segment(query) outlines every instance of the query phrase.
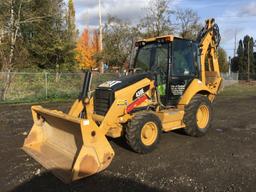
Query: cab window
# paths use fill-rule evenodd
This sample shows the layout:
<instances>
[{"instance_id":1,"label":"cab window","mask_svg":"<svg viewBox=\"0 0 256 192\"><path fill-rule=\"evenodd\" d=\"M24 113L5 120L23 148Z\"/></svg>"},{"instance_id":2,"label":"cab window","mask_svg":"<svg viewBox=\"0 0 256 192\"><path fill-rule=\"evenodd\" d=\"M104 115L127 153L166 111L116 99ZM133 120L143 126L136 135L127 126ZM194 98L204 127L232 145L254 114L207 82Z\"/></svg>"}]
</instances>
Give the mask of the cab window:
<instances>
[{"instance_id":1,"label":"cab window","mask_svg":"<svg viewBox=\"0 0 256 192\"><path fill-rule=\"evenodd\" d=\"M175 76L190 76L195 75L196 72L194 63L194 59L192 48L192 42L188 40L174 39L173 44L173 62L172 75Z\"/></svg>"},{"instance_id":2,"label":"cab window","mask_svg":"<svg viewBox=\"0 0 256 192\"><path fill-rule=\"evenodd\" d=\"M139 68L143 71L162 72L167 72L168 58L168 44L166 43L151 43L153 44L148 44L138 50L138 52L135 64L135 68Z\"/></svg>"}]
</instances>

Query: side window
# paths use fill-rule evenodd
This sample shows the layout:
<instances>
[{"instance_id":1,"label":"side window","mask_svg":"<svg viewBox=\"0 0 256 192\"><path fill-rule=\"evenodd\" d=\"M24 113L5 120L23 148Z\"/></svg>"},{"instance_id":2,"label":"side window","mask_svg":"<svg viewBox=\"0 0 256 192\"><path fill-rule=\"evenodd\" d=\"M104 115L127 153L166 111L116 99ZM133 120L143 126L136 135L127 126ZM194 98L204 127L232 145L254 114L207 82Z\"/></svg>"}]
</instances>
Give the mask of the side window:
<instances>
[{"instance_id":1,"label":"side window","mask_svg":"<svg viewBox=\"0 0 256 192\"><path fill-rule=\"evenodd\" d=\"M137 68L141 68L144 71L149 71L150 67L151 50L151 47L144 47L146 48L142 48L139 52L138 57L137 55L136 66Z\"/></svg>"},{"instance_id":2,"label":"side window","mask_svg":"<svg viewBox=\"0 0 256 192\"><path fill-rule=\"evenodd\" d=\"M135 68L139 68L143 71L149 71L156 72L160 74L167 73L168 59L168 53L169 45L166 43L154 43L146 45L138 50L138 52L135 63L134 64Z\"/></svg>"},{"instance_id":3,"label":"side window","mask_svg":"<svg viewBox=\"0 0 256 192\"><path fill-rule=\"evenodd\" d=\"M173 76L188 76L195 75L196 72L194 63L193 58L193 56L192 45L190 41L186 40L175 39L173 42L173 68L172 70Z\"/></svg>"}]
</instances>

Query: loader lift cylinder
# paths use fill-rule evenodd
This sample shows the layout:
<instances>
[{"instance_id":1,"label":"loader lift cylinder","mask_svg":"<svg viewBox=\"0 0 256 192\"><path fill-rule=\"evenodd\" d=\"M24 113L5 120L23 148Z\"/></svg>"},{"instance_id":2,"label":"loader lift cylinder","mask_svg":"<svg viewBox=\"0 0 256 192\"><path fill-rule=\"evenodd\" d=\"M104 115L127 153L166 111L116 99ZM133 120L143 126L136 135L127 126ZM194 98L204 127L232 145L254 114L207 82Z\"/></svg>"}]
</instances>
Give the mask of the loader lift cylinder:
<instances>
[{"instance_id":1,"label":"loader lift cylinder","mask_svg":"<svg viewBox=\"0 0 256 192\"><path fill-rule=\"evenodd\" d=\"M86 100L84 99L88 98L89 95L88 94L90 89L91 81L92 73L90 71L86 71L85 73L84 80L81 93L80 94L78 99L81 100Z\"/></svg>"}]
</instances>

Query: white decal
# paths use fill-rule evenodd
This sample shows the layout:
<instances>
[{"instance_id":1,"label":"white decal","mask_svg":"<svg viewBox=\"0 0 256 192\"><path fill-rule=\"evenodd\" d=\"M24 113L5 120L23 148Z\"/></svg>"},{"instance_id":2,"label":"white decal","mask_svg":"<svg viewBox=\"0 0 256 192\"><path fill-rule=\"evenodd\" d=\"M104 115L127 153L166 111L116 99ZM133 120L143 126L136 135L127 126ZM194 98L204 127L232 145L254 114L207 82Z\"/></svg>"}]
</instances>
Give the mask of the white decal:
<instances>
[{"instance_id":1,"label":"white decal","mask_svg":"<svg viewBox=\"0 0 256 192\"><path fill-rule=\"evenodd\" d=\"M136 98L137 98L143 95L144 94L144 90L142 89L136 92Z\"/></svg>"},{"instance_id":2,"label":"white decal","mask_svg":"<svg viewBox=\"0 0 256 192\"><path fill-rule=\"evenodd\" d=\"M83 125L86 126L90 124L89 120L83 120Z\"/></svg>"},{"instance_id":3,"label":"white decal","mask_svg":"<svg viewBox=\"0 0 256 192\"><path fill-rule=\"evenodd\" d=\"M112 87L117 84L121 83L121 81L108 81L104 83L103 82L100 86L99 84L99 87Z\"/></svg>"},{"instance_id":4,"label":"white decal","mask_svg":"<svg viewBox=\"0 0 256 192\"><path fill-rule=\"evenodd\" d=\"M185 89L185 85L171 85L172 94L176 96L178 96L182 95Z\"/></svg>"}]
</instances>

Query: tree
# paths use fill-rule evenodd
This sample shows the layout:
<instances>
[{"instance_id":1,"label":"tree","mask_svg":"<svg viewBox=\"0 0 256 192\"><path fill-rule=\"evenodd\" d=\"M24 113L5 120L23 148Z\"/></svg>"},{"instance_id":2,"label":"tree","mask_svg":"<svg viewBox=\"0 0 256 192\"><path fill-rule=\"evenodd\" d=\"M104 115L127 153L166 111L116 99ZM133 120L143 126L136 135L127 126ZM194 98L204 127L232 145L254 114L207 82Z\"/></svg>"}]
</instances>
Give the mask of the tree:
<instances>
[{"instance_id":1,"label":"tree","mask_svg":"<svg viewBox=\"0 0 256 192\"><path fill-rule=\"evenodd\" d=\"M255 59L253 54L254 42L253 38L248 35L246 35L243 40L243 41L241 40L239 41L239 45L237 50L238 58L238 64L240 79L249 79L250 74L256 74L256 66L254 63Z\"/></svg>"},{"instance_id":2,"label":"tree","mask_svg":"<svg viewBox=\"0 0 256 192\"><path fill-rule=\"evenodd\" d=\"M197 13L191 9L179 9L175 11L176 21L178 22L177 31L182 38L196 40L197 37L199 32L202 28L202 26L199 21L200 19Z\"/></svg>"},{"instance_id":3,"label":"tree","mask_svg":"<svg viewBox=\"0 0 256 192\"><path fill-rule=\"evenodd\" d=\"M30 0L5 0L0 2L0 63L1 71L8 73L8 74L4 80L4 85L0 95L2 99L7 91L11 81L11 77L8 72L23 69L26 67L39 69L59 69L61 65L63 69L72 69L74 65L74 44L70 43L70 41L66 19L66 6L63 0L43 0L45 1L37 0L32 1ZM74 13L70 15L74 16Z\"/></svg>"},{"instance_id":4,"label":"tree","mask_svg":"<svg viewBox=\"0 0 256 192\"><path fill-rule=\"evenodd\" d=\"M254 57L254 67L256 67L256 52L253 53ZM256 69L255 68L255 70L256 70Z\"/></svg>"},{"instance_id":5,"label":"tree","mask_svg":"<svg viewBox=\"0 0 256 192\"><path fill-rule=\"evenodd\" d=\"M84 29L84 30L80 38L77 43L76 52L77 52L76 59L79 64L79 67L82 69L90 69L96 67L96 61L94 58L94 56L97 52L99 48L98 43L98 37L96 32L94 32L94 37L92 38L90 38L90 34L88 29Z\"/></svg>"},{"instance_id":6,"label":"tree","mask_svg":"<svg viewBox=\"0 0 256 192\"><path fill-rule=\"evenodd\" d=\"M146 15L141 21L141 23L140 27L143 32L145 37L151 37L163 35L166 35L174 31L172 27L172 22L171 24L170 16L173 12L170 10L169 6L170 0L150 0L149 5L150 6L146 8Z\"/></svg>"},{"instance_id":7,"label":"tree","mask_svg":"<svg viewBox=\"0 0 256 192\"><path fill-rule=\"evenodd\" d=\"M25 3L25 0L7 0L3 1L0 1L0 17L1 29L0 27L1 35L0 54L1 72L6 72L1 74L3 81L3 85L0 91L0 100L5 100L5 96L10 86L12 78L10 72L14 70L15 66L15 62L22 60L27 55L23 48L18 42L20 43L23 41L20 37L20 32L21 24L28 21L24 18L23 7ZM27 18L33 19L31 15L26 15L26 19Z\"/></svg>"},{"instance_id":8,"label":"tree","mask_svg":"<svg viewBox=\"0 0 256 192\"><path fill-rule=\"evenodd\" d=\"M26 47L30 54L30 63L41 69L48 70L54 70L59 71L60 69L65 70L72 70L75 64L74 61L74 54L75 42L71 41L72 37L70 35L68 28L68 24L66 21L66 8L65 4L63 0L46 0L42 1L31 1L30 6L30 11L35 12L41 18L40 22L30 22L23 26L23 31L22 29L23 36L26 41Z\"/></svg>"},{"instance_id":9,"label":"tree","mask_svg":"<svg viewBox=\"0 0 256 192\"><path fill-rule=\"evenodd\" d=\"M238 66L239 74L243 74L245 70L244 61L244 50L243 41L241 40L240 39L237 51L238 59Z\"/></svg>"},{"instance_id":10,"label":"tree","mask_svg":"<svg viewBox=\"0 0 256 192\"><path fill-rule=\"evenodd\" d=\"M4 1L0 1L0 12L2 37L1 38L2 43L1 46L0 60L2 64L1 67L1 71L4 72L9 72L13 70L14 66L15 49L19 33L20 27L21 18L23 2L22 0L17 1L13 0L8 0Z\"/></svg>"},{"instance_id":11,"label":"tree","mask_svg":"<svg viewBox=\"0 0 256 192\"><path fill-rule=\"evenodd\" d=\"M122 66L126 63L128 62L129 58L130 57L136 40L138 40L139 32L137 28L132 26L127 22L122 21L122 20L115 17L109 16L108 15L107 21L103 29L103 51L98 55L98 59L102 60L107 64L111 66Z\"/></svg>"},{"instance_id":12,"label":"tree","mask_svg":"<svg viewBox=\"0 0 256 192\"><path fill-rule=\"evenodd\" d=\"M95 30L93 31L92 44L92 49L94 54L94 58L96 54L99 53L100 49L99 42L99 34L97 30Z\"/></svg>"},{"instance_id":13,"label":"tree","mask_svg":"<svg viewBox=\"0 0 256 192\"><path fill-rule=\"evenodd\" d=\"M69 37L72 42L75 42L77 37L77 32L75 22L75 10L73 0L69 0L68 2L68 6L67 21L67 30Z\"/></svg>"},{"instance_id":14,"label":"tree","mask_svg":"<svg viewBox=\"0 0 256 192\"><path fill-rule=\"evenodd\" d=\"M219 47L218 50L218 60L220 68L220 71L223 72L228 72L229 68L227 53L226 52L223 48Z\"/></svg>"},{"instance_id":15,"label":"tree","mask_svg":"<svg viewBox=\"0 0 256 192\"><path fill-rule=\"evenodd\" d=\"M244 65L243 69L246 69L243 71L245 75L246 73L248 81L250 77L249 77L252 72L253 75L256 71L255 70L255 66L253 65L254 61L253 50L254 42L253 38L248 35L247 34L244 38L243 42L244 46Z\"/></svg>"},{"instance_id":16,"label":"tree","mask_svg":"<svg viewBox=\"0 0 256 192\"><path fill-rule=\"evenodd\" d=\"M235 57L231 59L231 71L235 73L239 72L239 57Z\"/></svg>"}]
</instances>

